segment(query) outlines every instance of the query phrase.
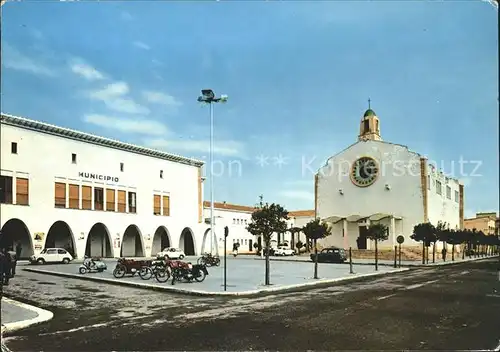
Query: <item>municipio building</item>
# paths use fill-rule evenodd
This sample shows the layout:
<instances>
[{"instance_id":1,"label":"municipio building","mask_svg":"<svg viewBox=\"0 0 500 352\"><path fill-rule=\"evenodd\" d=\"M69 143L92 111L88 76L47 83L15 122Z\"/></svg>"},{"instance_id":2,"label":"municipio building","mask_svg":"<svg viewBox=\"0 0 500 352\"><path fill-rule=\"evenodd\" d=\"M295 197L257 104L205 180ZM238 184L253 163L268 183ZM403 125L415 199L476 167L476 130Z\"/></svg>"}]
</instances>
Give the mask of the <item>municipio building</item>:
<instances>
[{"instance_id":1,"label":"municipio building","mask_svg":"<svg viewBox=\"0 0 500 352\"><path fill-rule=\"evenodd\" d=\"M59 247L69 249L78 259L87 255L109 257L138 257L154 255L166 247L180 247L188 256L200 253L202 241L197 234L202 234L207 225L202 224L203 210L203 192L202 161L162 152L7 114L1 114L1 146L0 207L1 246L11 246L20 241L22 248L21 258L26 258L46 247Z\"/></svg>"}]
</instances>

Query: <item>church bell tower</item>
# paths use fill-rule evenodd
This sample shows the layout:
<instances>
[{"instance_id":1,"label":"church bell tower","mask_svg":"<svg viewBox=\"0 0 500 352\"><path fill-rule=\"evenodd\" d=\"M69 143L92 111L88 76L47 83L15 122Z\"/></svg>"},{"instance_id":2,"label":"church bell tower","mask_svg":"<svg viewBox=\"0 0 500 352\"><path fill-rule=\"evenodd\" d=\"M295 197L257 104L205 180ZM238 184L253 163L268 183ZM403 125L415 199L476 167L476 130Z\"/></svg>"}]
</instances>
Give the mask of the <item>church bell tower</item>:
<instances>
[{"instance_id":1,"label":"church bell tower","mask_svg":"<svg viewBox=\"0 0 500 352\"><path fill-rule=\"evenodd\" d=\"M376 140L381 141L380 130L380 125L379 120L375 112L371 109L370 102L370 98L368 101L369 106L361 120L360 127L360 132L358 138L359 141L368 140Z\"/></svg>"}]
</instances>

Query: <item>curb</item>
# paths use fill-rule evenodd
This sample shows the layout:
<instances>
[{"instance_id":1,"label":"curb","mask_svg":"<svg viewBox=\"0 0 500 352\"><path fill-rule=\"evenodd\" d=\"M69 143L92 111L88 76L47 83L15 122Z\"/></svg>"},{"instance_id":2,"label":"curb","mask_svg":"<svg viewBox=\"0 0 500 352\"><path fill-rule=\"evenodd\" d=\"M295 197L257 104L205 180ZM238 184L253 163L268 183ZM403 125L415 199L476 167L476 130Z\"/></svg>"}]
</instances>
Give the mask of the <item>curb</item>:
<instances>
[{"instance_id":1,"label":"curb","mask_svg":"<svg viewBox=\"0 0 500 352\"><path fill-rule=\"evenodd\" d=\"M441 261L437 261L434 263L425 264L417 263L410 264L406 263L402 263L400 267L415 267L422 268L436 266L454 265L457 264L482 260L494 258L498 258L498 255L494 255L490 256L473 258L470 258L463 260L462 259L453 261L449 260L445 262ZM313 262L309 260L287 259L280 259L270 258L270 261L277 262L299 262L312 264ZM375 262L369 263L363 262L357 262L353 261L353 265L365 265L375 266ZM378 263L379 266L392 267L394 266L394 264L382 263ZM243 259L264 260L264 259L259 257L257 258L245 258ZM349 265L349 262L344 262L343 265Z\"/></svg>"},{"instance_id":2,"label":"curb","mask_svg":"<svg viewBox=\"0 0 500 352\"><path fill-rule=\"evenodd\" d=\"M274 288L269 288L238 292L216 292L192 290L183 289L169 286L160 286L137 282L123 281L115 279L102 278L50 271L39 269L32 269L26 268L25 271L63 277L73 278L83 280L98 282L104 282L110 284L147 289L164 292L183 294L186 295L212 297L243 297L259 296L269 294L292 292L298 292L312 288L316 288L326 286L330 286L336 283L347 281L353 281L368 278L375 276L383 276L411 270L408 268L402 268L387 272L376 272L365 274L351 274L355 276L349 276L333 279L327 279L299 284L283 286Z\"/></svg>"},{"instance_id":3,"label":"curb","mask_svg":"<svg viewBox=\"0 0 500 352\"><path fill-rule=\"evenodd\" d=\"M1 300L24 309L29 310L38 314L38 316L34 318L3 324L2 325L2 335L5 333L10 333L38 324L51 320L54 316L53 313L47 310L13 300L6 297L3 297Z\"/></svg>"}]
</instances>

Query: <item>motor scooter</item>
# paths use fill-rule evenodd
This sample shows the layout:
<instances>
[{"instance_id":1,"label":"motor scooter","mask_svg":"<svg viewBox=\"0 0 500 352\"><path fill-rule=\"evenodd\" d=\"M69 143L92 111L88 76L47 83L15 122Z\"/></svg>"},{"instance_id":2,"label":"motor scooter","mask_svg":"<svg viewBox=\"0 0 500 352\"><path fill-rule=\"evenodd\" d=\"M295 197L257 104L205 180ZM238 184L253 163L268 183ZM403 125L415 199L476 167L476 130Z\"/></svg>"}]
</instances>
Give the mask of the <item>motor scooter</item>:
<instances>
[{"instance_id":1,"label":"motor scooter","mask_svg":"<svg viewBox=\"0 0 500 352\"><path fill-rule=\"evenodd\" d=\"M100 273L107 269L107 265L98 257L93 257L85 256L84 260L82 264L79 268L79 273L82 274L90 273L94 272L98 272Z\"/></svg>"}]
</instances>

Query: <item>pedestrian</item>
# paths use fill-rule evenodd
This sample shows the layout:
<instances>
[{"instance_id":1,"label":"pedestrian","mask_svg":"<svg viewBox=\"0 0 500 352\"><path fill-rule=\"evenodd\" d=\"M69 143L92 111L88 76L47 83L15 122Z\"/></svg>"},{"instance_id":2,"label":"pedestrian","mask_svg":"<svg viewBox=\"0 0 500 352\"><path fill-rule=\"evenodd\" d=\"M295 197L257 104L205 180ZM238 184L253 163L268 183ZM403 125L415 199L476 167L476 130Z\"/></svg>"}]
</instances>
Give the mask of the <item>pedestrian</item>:
<instances>
[{"instance_id":1,"label":"pedestrian","mask_svg":"<svg viewBox=\"0 0 500 352\"><path fill-rule=\"evenodd\" d=\"M235 258L238 254L238 251L239 243L234 243L233 246L233 255Z\"/></svg>"},{"instance_id":2,"label":"pedestrian","mask_svg":"<svg viewBox=\"0 0 500 352\"><path fill-rule=\"evenodd\" d=\"M10 247L7 253L7 257L10 265L9 266L10 269L8 275L9 273L9 277L12 278L14 277L16 273L17 259L16 252L12 250L14 249L11 247Z\"/></svg>"},{"instance_id":3,"label":"pedestrian","mask_svg":"<svg viewBox=\"0 0 500 352\"><path fill-rule=\"evenodd\" d=\"M21 258L22 248L21 242L18 241L15 248L16 256L17 260L19 260Z\"/></svg>"},{"instance_id":4,"label":"pedestrian","mask_svg":"<svg viewBox=\"0 0 500 352\"><path fill-rule=\"evenodd\" d=\"M1 255L0 259L2 263L2 267L1 276L2 280L1 280L3 285L8 285L10 277L10 265L7 252L5 247L0 249Z\"/></svg>"}]
</instances>

